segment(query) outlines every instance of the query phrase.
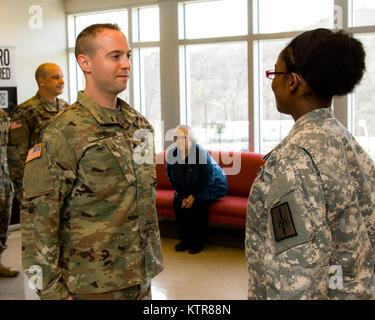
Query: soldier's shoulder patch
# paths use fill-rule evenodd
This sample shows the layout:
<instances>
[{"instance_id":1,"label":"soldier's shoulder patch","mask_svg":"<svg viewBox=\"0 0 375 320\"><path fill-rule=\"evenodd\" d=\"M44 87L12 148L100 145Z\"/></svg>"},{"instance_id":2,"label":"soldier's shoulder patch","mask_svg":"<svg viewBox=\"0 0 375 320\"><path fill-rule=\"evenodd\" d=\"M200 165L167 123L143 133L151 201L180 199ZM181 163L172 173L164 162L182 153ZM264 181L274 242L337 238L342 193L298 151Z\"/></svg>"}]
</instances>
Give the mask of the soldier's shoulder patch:
<instances>
[{"instance_id":1,"label":"soldier's shoulder patch","mask_svg":"<svg viewBox=\"0 0 375 320\"><path fill-rule=\"evenodd\" d=\"M20 120L16 120L18 121L14 121L10 123L10 129L12 130L22 127L22 121Z\"/></svg>"},{"instance_id":2,"label":"soldier's shoulder patch","mask_svg":"<svg viewBox=\"0 0 375 320\"><path fill-rule=\"evenodd\" d=\"M42 143L40 143L36 145L29 150L28 155L26 161L26 163L37 158L41 157L42 153Z\"/></svg>"},{"instance_id":3,"label":"soldier's shoulder patch","mask_svg":"<svg viewBox=\"0 0 375 320\"><path fill-rule=\"evenodd\" d=\"M297 234L293 219L291 210L290 210L288 202L284 202L275 206L271 209L271 214L273 227L274 231L275 241L278 242L292 237L297 236Z\"/></svg>"}]
</instances>

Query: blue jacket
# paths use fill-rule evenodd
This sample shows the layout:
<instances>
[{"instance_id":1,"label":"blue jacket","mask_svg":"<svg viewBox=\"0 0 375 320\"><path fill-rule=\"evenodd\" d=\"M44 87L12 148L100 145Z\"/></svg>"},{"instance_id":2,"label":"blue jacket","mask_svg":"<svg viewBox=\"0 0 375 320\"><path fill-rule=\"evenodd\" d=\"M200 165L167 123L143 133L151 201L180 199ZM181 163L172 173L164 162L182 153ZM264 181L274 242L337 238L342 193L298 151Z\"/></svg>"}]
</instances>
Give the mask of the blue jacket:
<instances>
[{"instance_id":1,"label":"blue jacket","mask_svg":"<svg viewBox=\"0 0 375 320\"><path fill-rule=\"evenodd\" d=\"M167 162L166 164L167 176L172 186L176 191L175 196L182 200L192 194L196 199L209 200L215 200L226 195L228 187L226 177L223 170L209 154L205 149L197 144L193 144L189 151L189 155L187 159L187 165L185 160L182 160L179 150L175 147L169 150L166 157Z\"/></svg>"}]
</instances>

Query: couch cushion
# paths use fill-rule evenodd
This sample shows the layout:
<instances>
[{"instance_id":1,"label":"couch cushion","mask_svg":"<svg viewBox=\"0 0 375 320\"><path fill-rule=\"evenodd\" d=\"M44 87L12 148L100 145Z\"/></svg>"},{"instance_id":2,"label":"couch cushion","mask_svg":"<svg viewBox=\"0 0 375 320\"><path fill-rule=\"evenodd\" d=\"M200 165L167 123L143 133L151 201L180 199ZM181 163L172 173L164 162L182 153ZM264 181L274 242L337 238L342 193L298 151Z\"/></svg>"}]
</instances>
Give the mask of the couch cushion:
<instances>
[{"instance_id":1,"label":"couch cushion","mask_svg":"<svg viewBox=\"0 0 375 320\"><path fill-rule=\"evenodd\" d=\"M173 190L161 189L157 189L156 192L156 205L157 215L160 216L167 217L171 217L175 218L173 207L174 192Z\"/></svg>"},{"instance_id":2,"label":"couch cushion","mask_svg":"<svg viewBox=\"0 0 375 320\"><path fill-rule=\"evenodd\" d=\"M215 223L231 225L245 227L246 223L247 202L247 198L243 197L238 197L228 195L218 200L210 206L209 215L209 221Z\"/></svg>"},{"instance_id":3,"label":"couch cushion","mask_svg":"<svg viewBox=\"0 0 375 320\"><path fill-rule=\"evenodd\" d=\"M246 218L248 199L244 197L232 196L228 195L219 199L212 204L209 209L210 215L236 216Z\"/></svg>"},{"instance_id":4,"label":"couch cushion","mask_svg":"<svg viewBox=\"0 0 375 320\"><path fill-rule=\"evenodd\" d=\"M166 167L165 152L161 152L156 155L156 165L157 185L157 189L168 189L172 190L172 187L168 179L166 172Z\"/></svg>"},{"instance_id":5,"label":"couch cushion","mask_svg":"<svg viewBox=\"0 0 375 320\"><path fill-rule=\"evenodd\" d=\"M161 189L157 189L156 192L156 207L159 208L172 208L173 204L174 195L174 191L173 190Z\"/></svg>"},{"instance_id":6,"label":"couch cushion","mask_svg":"<svg viewBox=\"0 0 375 320\"><path fill-rule=\"evenodd\" d=\"M231 195L248 197L252 183L256 177L259 169L264 163L262 159L263 155L250 152L234 152L214 151L210 151L211 155L215 160L224 170L227 177L228 185L228 195Z\"/></svg>"}]
</instances>

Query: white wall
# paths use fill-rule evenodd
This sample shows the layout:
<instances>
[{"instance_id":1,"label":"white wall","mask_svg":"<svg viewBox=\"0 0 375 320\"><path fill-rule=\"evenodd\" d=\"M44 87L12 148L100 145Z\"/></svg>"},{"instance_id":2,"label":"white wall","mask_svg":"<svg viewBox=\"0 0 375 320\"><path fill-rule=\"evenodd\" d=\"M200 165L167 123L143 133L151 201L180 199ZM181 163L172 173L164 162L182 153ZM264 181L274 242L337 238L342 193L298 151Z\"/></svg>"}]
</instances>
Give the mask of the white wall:
<instances>
[{"instance_id":1,"label":"white wall","mask_svg":"<svg viewBox=\"0 0 375 320\"><path fill-rule=\"evenodd\" d=\"M73 12L76 13L82 11L91 11L116 8L123 7L127 5L135 5L139 6L142 5L146 5L165 1L167 0L78 0L64 0L65 7L65 11L69 13Z\"/></svg>"},{"instance_id":2,"label":"white wall","mask_svg":"<svg viewBox=\"0 0 375 320\"><path fill-rule=\"evenodd\" d=\"M68 72L66 42L66 21L63 0L0 0L0 46L16 46L16 73L18 96L18 104L34 95L37 91L37 87L34 75L36 68L41 64L47 62L52 62L57 64L62 68L65 79L65 87L64 92L60 97L68 101ZM38 30L32 30L29 26L29 19L36 15L28 12L30 7L34 5L39 5L43 10L43 20L42 29Z\"/></svg>"}]
</instances>

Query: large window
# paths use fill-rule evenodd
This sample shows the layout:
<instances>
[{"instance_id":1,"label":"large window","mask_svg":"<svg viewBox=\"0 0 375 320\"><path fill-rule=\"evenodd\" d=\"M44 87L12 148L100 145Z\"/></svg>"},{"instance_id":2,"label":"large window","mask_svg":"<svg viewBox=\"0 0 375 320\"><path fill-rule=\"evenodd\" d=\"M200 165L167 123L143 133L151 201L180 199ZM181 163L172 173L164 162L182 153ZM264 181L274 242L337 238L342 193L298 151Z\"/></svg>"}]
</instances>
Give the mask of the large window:
<instances>
[{"instance_id":1,"label":"large window","mask_svg":"<svg viewBox=\"0 0 375 320\"><path fill-rule=\"evenodd\" d=\"M182 68L181 72L186 72L186 85L181 89L186 91L185 109L187 122L190 123L198 141L211 150L227 150L248 151L248 93L247 72L243 72L247 67L247 43L241 42L227 43L184 46L181 51L181 65L187 69Z\"/></svg>"},{"instance_id":2,"label":"large window","mask_svg":"<svg viewBox=\"0 0 375 320\"><path fill-rule=\"evenodd\" d=\"M155 130L155 144L156 150L160 152L162 149L162 133L163 131L161 119L160 86L160 51L158 47L149 47L145 48L139 48L134 50L133 58L134 72L134 105L138 107L140 112L151 122Z\"/></svg>"},{"instance_id":3,"label":"large window","mask_svg":"<svg viewBox=\"0 0 375 320\"><path fill-rule=\"evenodd\" d=\"M353 22L353 26L355 27L364 26L375 25L375 1L373 0L350 0L352 3L353 17L352 15Z\"/></svg>"},{"instance_id":4,"label":"large window","mask_svg":"<svg viewBox=\"0 0 375 320\"><path fill-rule=\"evenodd\" d=\"M195 39L243 35L247 34L247 0L214 0L216 1L186 2L179 5L179 39Z\"/></svg>"},{"instance_id":5,"label":"large window","mask_svg":"<svg viewBox=\"0 0 375 320\"><path fill-rule=\"evenodd\" d=\"M155 6L151 7L132 8L132 33L133 63L133 86L134 98L133 105L140 112L150 121L154 128L155 132L155 151L160 152L163 148L163 128L161 118L160 81L160 48L159 7Z\"/></svg>"},{"instance_id":6,"label":"large window","mask_svg":"<svg viewBox=\"0 0 375 320\"><path fill-rule=\"evenodd\" d=\"M333 28L334 14L334 0L281 0L257 0L253 1L255 10L254 14L256 18L254 21L254 31L258 31L260 33L274 33L290 31L306 30L320 27L325 28Z\"/></svg>"},{"instance_id":7,"label":"large window","mask_svg":"<svg viewBox=\"0 0 375 320\"><path fill-rule=\"evenodd\" d=\"M247 42L235 36L244 35L248 33L247 16L247 0L221 0L220 1L183 3L179 4L179 36L180 40L193 39L206 39L196 41L196 44L184 45L184 41L180 41L180 73L181 121L191 125L193 131L199 142L209 149L218 150L248 151L249 147L248 139L249 135L248 104L248 72ZM216 42L224 37L231 42Z\"/></svg>"},{"instance_id":8,"label":"large window","mask_svg":"<svg viewBox=\"0 0 375 320\"><path fill-rule=\"evenodd\" d=\"M375 81L372 71L375 67L372 57L375 52L375 0L185 0L167 1L159 0L148 6L141 6L134 1L120 9L93 13L78 13L69 16L69 56L71 101L76 100L76 91L84 88L84 78L74 59L74 44L76 36L88 24L100 22L117 22L126 35L133 52L131 77L128 89L121 96L144 115L153 124L156 134L156 151L162 151L170 141L164 135L181 123L191 125L198 141L208 149L239 151L248 150L265 154L272 150L289 132L294 123L291 117L279 113L276 108L274 95L271 88L272 81L265 77L265 71L273 69L279 54L289 41L303 31L320 27L334 29L343 28L362 41L367 51L367 71L363 80L354 93L346 98L334 99L335 115L354 135L363 147L375 158L375 109L372 105Z\"/></svg>"},{"instance_id":9,"label":"large window","mask_svg":"<svg viewBox=\"0 0 375 320\"><path fill-rule=\"evenodd\" d=\"M354 135L363 148L367 150L371 156L375 161L375 109L374 105L375 97L375 77L372 70L375 70L375 60L372 58L375 54L375 34L366 34L362 35L355 35L364 44L367 55L366 64L367 71L361 83L355 91L354 95L352 112L350 113L351 117L351 128Z\"/></svg>"},{"instance_id":10,"label":"large window","mask_svg":"<svg viewBox=\"0 0 375 320\"><path fill-rule=\"evenodd\" d=\"M277 110L274 96L271 87L272 81L265 77L265 70L274 70L277 58L282 49L286 46L290 39L283 39L281 40L263 40L259 41L254 44L257 55L257 59L256 63L259 64L259 71L257 80L260 86L259 89L259 106L260 124L261 122L259 140L260 138L260 153L266 154L274 148L289 132L294 122L290 116L284 115Z\"/></svg>"},{"instance_id":11,"label":"large window","mask_svg":"<svg viewBox=\"0 0 375 320\"><path fill-rule=\"evenodd\" d=\"M160 41L159 14L159 7L145 7L143 8L133 8L132 13L133 11L133 21L132 25L133 31L133 42L141 42Z\"/></svg>"},{"instance_id":12,"label":"large window","mask_svg":"<svg viewBox=\"0 0 375 320\"><path fill-rule=\"evenodd\" d=\"M362 81L350 97L348 109L348 127L352 132L356 139L375 161L375 109L373 103L375 96L374 92L375 78L373 72L375 65L373 58L375 51L375 1L367 0L349 0L349 10L348 14L350 31L355 34L353 35L362 42L365 48L366 54L366 72Z\"/></svg>"},{"instance_id":13,"label":"large window","mask_svg":"<svg viewBox=\"0 0 375 320\"><path fill-rule=\"evenodd\" d=\"M265 154L272 150L290 131L294 123L293 119L289 116L279 113L276 108L275 99L271 87L272 81L265 77L265 71L275 69L275 65L279 54L282 50L294 36L305 30L322 27L323 28L333 28L334 20L334 0L320 0L316 1L304 0L287 0L283 1L273 0L253 0L253 32L258 35L259 40L253 41L254 68L254 103L255 125L254 144L256 151Z\"/></svg>"}]
</instances>

